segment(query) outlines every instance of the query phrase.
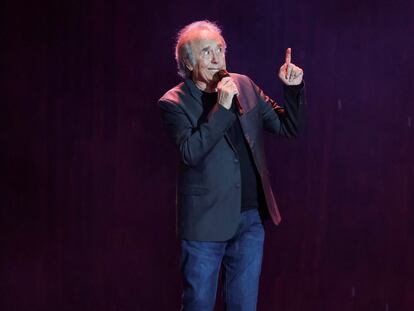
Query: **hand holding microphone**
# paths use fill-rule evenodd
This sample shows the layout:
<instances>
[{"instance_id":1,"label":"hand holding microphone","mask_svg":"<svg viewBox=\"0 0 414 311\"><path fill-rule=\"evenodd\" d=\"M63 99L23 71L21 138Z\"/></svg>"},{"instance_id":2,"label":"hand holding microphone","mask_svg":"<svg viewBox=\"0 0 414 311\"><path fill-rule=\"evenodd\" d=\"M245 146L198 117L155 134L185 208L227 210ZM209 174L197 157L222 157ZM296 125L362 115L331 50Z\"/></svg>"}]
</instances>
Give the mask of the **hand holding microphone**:
<instances>
[{"instance_id":1,"label":"hand holding microphone","mask_svg":"<svg viewBox=\"0 0 414 311\"><path fill-rule=\"evenodd\" d=\"M234 100L240 114L243 114L243 109L238 100L237 96L239 92L236 85L231 78L228 72L224 68L216 73L218 81L217 87L218 95L218 103L227 109L230 109L234 98Z\"/></svg>"}]
</instances>

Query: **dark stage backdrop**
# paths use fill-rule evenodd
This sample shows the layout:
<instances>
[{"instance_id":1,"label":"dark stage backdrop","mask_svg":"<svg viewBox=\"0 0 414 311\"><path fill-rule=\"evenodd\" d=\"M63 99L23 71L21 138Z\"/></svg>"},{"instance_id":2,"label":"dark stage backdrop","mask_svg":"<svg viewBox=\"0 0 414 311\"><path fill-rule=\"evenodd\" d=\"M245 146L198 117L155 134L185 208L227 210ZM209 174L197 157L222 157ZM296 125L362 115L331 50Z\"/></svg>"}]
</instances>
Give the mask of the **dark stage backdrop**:
<instances>
[{"instance_id":1,"label":"dark stage backdrop","mask_svg":"<svg viewBox=\"0 0 414 311\"><path fill-rule=\"evenodd\" d=\"M131 1L4 1L0 6L1 58L0 113L1 145L0 310L58 310L149 311L178 310L181 286L178 267L178 243L175 237L175 173L178 156L162 130L156 101L166 91L179 82L173 57L174 36L179 28L192 21L206 18L221 23L228 46L228 70L249 75L271 96L282 102L281 84L276 77L287 47L293 49L293 62L304 68L308 102L308 122L306 130L299 139L290 141L269 135L266 139L272 182L284 219L278 228L268 225L258 310L321 311L410 311L414 309L414 61L414 1L301 0L255 1Z\"/></svg>"}]
</instances>

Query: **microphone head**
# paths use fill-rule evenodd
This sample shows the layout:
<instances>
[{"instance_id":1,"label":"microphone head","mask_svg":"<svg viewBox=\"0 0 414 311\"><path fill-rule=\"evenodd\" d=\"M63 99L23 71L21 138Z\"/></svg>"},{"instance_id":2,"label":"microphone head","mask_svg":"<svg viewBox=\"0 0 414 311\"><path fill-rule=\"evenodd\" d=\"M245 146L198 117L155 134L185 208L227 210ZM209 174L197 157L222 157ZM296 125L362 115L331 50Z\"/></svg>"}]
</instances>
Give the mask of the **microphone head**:
<instances>
[{"instance_id":1,"label":"microphone head","mask_svg":"<svg viewBox=\"0 0 414 311\"><path fill-rule=\"evenodd\" d=\"M224 77L228 77L230 76L227 70L223 69L219 70L215 75L217 76L218 81L221 81Z\"/></svg>"}]
</instances>

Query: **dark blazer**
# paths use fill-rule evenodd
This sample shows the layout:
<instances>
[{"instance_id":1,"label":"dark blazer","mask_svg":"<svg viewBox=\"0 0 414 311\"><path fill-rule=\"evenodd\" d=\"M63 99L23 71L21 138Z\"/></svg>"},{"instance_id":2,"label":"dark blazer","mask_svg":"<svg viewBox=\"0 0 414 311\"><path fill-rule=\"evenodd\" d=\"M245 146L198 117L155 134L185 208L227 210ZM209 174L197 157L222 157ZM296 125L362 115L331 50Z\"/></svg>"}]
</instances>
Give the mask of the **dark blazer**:
<instances>
[{"instance_id":1,"label":"dark blazer","mask_svg":"<svg viewBox=\"0 0 414 311\"><path fill-rule=\"evenodd\" d=\"M163 95L158 102L162 117L164 128L179 150L181 157L177 185L177 228L180 239L207 241L224 241L230 239L236 231L239 223L241 203L241 179L240 166L233 147L226 132L235 120L239 118L244 135L252 153L254 161L260 176L267 209L274 223L279 224L281 220L280 214L271 188L264 150L263 129L282 136L295 137L303 120L304 102L304 86L283 86L286 104L283 108L264 94L262 90L246 76L232 73L231 76L239 90L238 98L244 110L243 116L237 116L231 111L217 104L207 113L203 107L201 99L202 93L189 78Z\"/></svg>"}]
</instances>

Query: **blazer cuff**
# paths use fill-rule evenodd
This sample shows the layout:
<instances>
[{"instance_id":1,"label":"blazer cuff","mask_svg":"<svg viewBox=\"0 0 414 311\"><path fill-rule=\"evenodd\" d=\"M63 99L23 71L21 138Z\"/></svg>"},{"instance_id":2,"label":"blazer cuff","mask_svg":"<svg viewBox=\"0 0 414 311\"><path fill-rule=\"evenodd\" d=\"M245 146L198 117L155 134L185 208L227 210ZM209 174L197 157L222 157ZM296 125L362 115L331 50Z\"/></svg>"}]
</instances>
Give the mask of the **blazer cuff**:
<instances>
[{"instance_id":1,"label":"blazer cuff","mask_svg":"<svg viewBox=\"0 0 414 311\"><path fill-rule=\"evenodd\" d=\"M304 88L305 84L303 79L302 82L298 85L288 85L284 84L284 91L286 92L297 93L301 91Z\"/></svg>"}]
</instances>

